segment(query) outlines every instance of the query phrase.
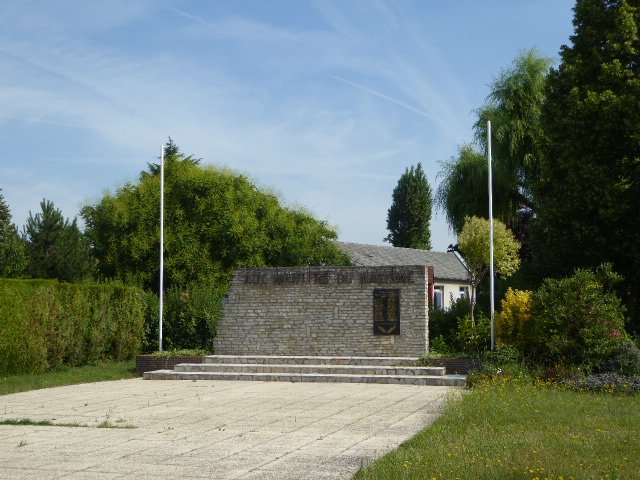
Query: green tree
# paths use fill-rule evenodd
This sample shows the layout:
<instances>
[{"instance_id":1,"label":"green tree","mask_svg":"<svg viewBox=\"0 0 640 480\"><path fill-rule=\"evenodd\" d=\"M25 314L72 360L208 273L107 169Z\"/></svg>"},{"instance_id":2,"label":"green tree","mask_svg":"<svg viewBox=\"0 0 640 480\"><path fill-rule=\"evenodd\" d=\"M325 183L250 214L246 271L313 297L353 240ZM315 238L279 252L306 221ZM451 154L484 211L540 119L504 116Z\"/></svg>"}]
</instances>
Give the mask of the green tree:
<instances>
[{"instance_id":1,"label":"green tree","mask_svg":"<svg viewBox=\"0 0 640 480\"><path fill-rule=\"evenodd\" d=\"M295 266L330 264L348 265L349 259L331 242L337 234L324 223L316 220L307 212L283 207L275 195L261 191L245 177L217 167L200 165L189 156L184 156L175 146L165 154L165 287L187 288L191 285L208 283L220 287L226 286L234 269L242 267ZM87 226L86 231L93 246L100 274L108 278L117 278L157 291L159 274L159 228L160 178L156 168L151 164L149 171L141 172L138 182L121 187L114 194L108 193L97 203L83 208L82 215Z\"/></svg>"},{"instance_id":2,"label":"green tree","mask_svg":"<svg viewBox=\"0 0 640 480\"><path fill-rule=\"evenodd\" d=\"M11 225L11 215L10 210L1 192L2 190L0 187L0 228Z\"/></svg>"},{"instance_id":3,"label":"green tree","mask_svg":"<svg viewBox=\"0 0 640 480\"><path fill-rule=\"evenodd\" d=\"M80 231L75 219L71 222L64 219L61 211L54 206L53 202L43 199L40 204L41 211L34 216L30 211L24 231L24 237L27 243L27 251L29 259L29 270L32 277L37 278L56 278L63 281L74 282L90 278L94 272L94 263L88 241Z\"/></svg>"},{"instance_id":4,"label":"green tree","mask_svg":"<svg viewBox=\"0 0 640 480\"><path fill-rule=\"evenodd\" d=\"M2 194L0 192L0 277L11 278L17 278L25 275L27 267L27 261L24 242L19 236L17 228L12 224L10 210Z\"/></svg>"},{"instance_id":5,"label":"green tree","mask_svg":"<svg viewBox=\"0 0 640 480\"><path fill-rule=\"evenodd\" d=\"M490 228L489 221L483 218L475 217L468 217L458 237L458 247L463 257L469 273L469 278L472 285L471 300L471 317L473 323L474 317L474 309L476 301L476 289L489 269L490 259ZM496 274L504 278L508 277L517 271L520 265L519 251L520 245L510 230L500 220L494 220L494 269Z\"/></svg>"},{"instance_id":6,"label":"green tree","mask_svg":"<svg viewBox=\"0 0 640 480\"><path fill-rule=\"evenodd\" d=\"M91 251L91 247L87 238L80 230L77 224L76 218L71 222L65 221L65 226L59 238L55 248L55 257L54 261L56 274L56 278L62 281L71 282L76 282L89 279L93 277L95 273L96 262Z\"/></svg>"},{"instance_id":7,"label":"green tree","mask_svg":"<svg viewBox=\"0 0 640 480\"><path fill-rule=\"evenodd\" d=\"M437 205L443 210L452 229L456 234L460 234L467 216L477 216L488 217L488 167L486 157L487 145L487 120L492 121L492 143L493 203L494 217L501 219L513 230L520 241L527 241L530 221L534 211L533 185L538 176L544 134L541 123L541 112L545 97L545 84L551 61L540 56L534 49L519 53L511 67L502 71L492 84L487 103L476 111L477 120L474 126L477 149L472 145L462 146L457 156L442 164L442 169L438 175L442 180L436 194Z\"/></svg>"},{"instance_id":8,"label":"green tree","mask_svg":"<svg viewBox=\"0 0 640 480\"><path fill-rule=\"evenodd\" d=\"M430 230L430 223L432 211L432 194L430 186L420 163L415 167L407 168L394 189L392 199L392 204L388 211L387 220L387 228L390 233L384 240L396 247L414 248L427 250L431 249Z\"/></svg>"},{"instance_id":9,"label":"green tree","mask_svg":"<svg viewBox=\"0 0 640 480\"><path fill-rule=\"evenodd\" d=\"M56 260L54 252L55 247L64 229L65 225L64 219L61 211L54 206L53 202L43 199L40 203L41 211L34 216L30 210L24 232L24 235L27 242L31 276L35 278L56 278Z\"/></svg>"},{"instance_id":10,"label":"green tree","mask_svg":"<svg viewBox=\"0 0 640 480\"><path fill-rule=\"evenodd\" d=\"M547 275L560 276L569 274L577 267L595 267L603 262L612 262L615 270L623 275L625 280L621 291L635 319L634 330L640 330L640 257L637 252L640 241L640 224L637 220L640 201L640 65L640 3L636 0L578 0L574 9L574 34L569 45L561 48L561 64L550 73L543 116L547 140L536 197L540 199L539 221L535 231L535 244L539 250L538 259Z\"/></svg>"},{"instance_id":11,"label":"green tree","mask_svg":"<svg viewBox=\"0 0 640 480\"><path fill-rule=\"evenodd\" d=\"M193 158L193 155L185 156L180 152L179 148L169 136L167 144L164 147L164 156L165 168L172 163L177 162L189 163L193 165L197 165L200 164L201 159L197 159ZM149 172L141 172L141 177L144 178L148 175L160 175L160 171L161 167L160 163L147 163Z\"/></svg>"}]
</instances>

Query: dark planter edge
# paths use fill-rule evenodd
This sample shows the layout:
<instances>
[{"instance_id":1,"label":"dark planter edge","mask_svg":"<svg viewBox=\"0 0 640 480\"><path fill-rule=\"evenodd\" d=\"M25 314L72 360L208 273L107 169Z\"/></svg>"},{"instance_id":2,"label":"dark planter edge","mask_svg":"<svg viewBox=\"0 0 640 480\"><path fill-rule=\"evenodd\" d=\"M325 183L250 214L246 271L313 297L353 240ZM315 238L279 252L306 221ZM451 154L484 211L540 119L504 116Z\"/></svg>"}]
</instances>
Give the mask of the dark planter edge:
<instances>
[{"instance_id":1,"label":"dark planter edge","mask_svg":"<svg viewBox=\"0 0 640 480\"><path fill-rule=\"evenodd\" d=\"M447 374L467 374L472 370L480 368L483 362L480 359L471 357L452 357L448 358L440 358L434 359L428 358L423 361L426 366L441 367L445 367Z\"/></svg>"},{"instance_id":2,"label":"dark planter edge","mask_svg":"<svg viewBox=\"0 0 640 480\"><path fill-rule=\"evenodd\" d=\"M185 355L175 356L160 356L145 354L136 356L136 371L139 376L141 376L146 372L158 370L162 370L173 369L175 365L183 363L204 363L205 355L195 355L189 356Z\"/></svg>"}]
</instances>

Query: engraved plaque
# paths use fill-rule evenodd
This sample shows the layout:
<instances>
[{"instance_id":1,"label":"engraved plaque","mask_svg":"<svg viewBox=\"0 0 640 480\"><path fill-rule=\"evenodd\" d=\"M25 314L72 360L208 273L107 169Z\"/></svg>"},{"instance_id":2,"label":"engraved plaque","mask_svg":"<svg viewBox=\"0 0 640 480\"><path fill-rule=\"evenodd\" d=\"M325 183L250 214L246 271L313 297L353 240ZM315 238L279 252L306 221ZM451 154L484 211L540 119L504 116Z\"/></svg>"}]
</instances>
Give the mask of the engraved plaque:
<instances>
[{"instance_id":1,"label":"engraved plaque","mask_svg":"<svg viewBox=\"0 0 640 480\"><path fill-rule=\"evenodd\" d=\"M373 330L375 335L400 335L400 289L373 289Z\"/></svg>"}]
</instances>

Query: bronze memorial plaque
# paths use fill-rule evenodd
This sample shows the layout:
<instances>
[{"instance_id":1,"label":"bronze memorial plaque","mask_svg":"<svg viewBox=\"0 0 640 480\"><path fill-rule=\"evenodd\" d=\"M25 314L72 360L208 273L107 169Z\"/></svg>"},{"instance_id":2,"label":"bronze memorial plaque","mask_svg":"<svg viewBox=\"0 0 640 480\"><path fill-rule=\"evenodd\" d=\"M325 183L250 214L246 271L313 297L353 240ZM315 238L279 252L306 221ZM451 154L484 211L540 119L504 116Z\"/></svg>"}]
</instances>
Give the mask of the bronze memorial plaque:
<instances>
[{"instance_id":1,"label":"bronze memorial plaque","mask_svg":"<svg viewBox=\"0 0 640 480\"><path fill-rule=\"evenodd\" d=\"M373 329L375 335L400 335L400 289L373 289Z\"/></svg>"}]
</instances>

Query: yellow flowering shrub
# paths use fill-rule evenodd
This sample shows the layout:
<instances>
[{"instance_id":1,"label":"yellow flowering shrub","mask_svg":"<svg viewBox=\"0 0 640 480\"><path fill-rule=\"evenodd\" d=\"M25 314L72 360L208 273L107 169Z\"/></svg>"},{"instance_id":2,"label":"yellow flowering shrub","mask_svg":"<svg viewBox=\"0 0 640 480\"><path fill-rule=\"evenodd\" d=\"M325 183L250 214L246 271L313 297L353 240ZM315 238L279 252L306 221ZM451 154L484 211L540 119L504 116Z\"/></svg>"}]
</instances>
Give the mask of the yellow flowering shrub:
<instances>
[{"instance_id":1,"label":"yellow flowering shrub","mask_svg":"<svg viewBox=\"0 0 640 480\"><path fill-rule=\"evenodd\" d=\"M520 290L516 290L509 288L501 304L501 311L495 315L496 340L499 345L513 345L521 352L525 352L527 348L527 343L531 340L532 330L532 292Z\"/></svg>"}]
</instances>

